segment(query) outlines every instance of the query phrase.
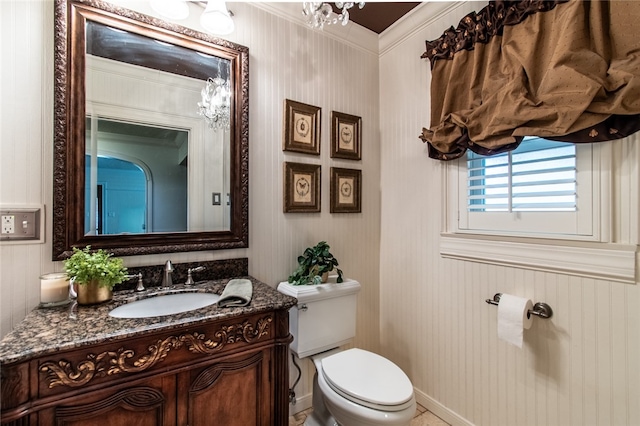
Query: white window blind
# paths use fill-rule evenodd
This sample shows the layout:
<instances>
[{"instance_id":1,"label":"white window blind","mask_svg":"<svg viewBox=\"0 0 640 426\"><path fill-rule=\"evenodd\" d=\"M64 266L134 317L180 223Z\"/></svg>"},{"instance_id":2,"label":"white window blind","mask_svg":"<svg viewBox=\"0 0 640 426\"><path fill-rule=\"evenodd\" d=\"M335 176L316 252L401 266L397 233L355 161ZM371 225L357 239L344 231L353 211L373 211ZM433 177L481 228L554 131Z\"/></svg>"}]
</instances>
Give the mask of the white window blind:
<instances>
[{"instance_id":1,"label":"white window blind","mask_svg":"<svg viewBox=\"0 0 640 426\"><path fill-rule=\"evenodd\" d=\"M468 211L478 212L501 211L511 212L522 211L576 211L576 148L574 144L550 141L535 137L526 138L517 150L492 157L484 157L469 151L467 162L467 187Z\"/></svg>"},{"instance_id":2,"label":"white window blind","mask_svg":"<svg viewBox=\"0 0 640 426\"><path fill-rule=\"evenodd\" d=\"M481 156L469 151L465 160L459 162L458 184L457 232L465 232L485 234L563 238L575 236L590 239L594 237L593 216L593 191L598 189L592 179L600 174L594 171L597 165L593 160L592 144L577 144L551 141L536 137L527 137L516 150L496 156Z\"/></svg>"}]
</instances>

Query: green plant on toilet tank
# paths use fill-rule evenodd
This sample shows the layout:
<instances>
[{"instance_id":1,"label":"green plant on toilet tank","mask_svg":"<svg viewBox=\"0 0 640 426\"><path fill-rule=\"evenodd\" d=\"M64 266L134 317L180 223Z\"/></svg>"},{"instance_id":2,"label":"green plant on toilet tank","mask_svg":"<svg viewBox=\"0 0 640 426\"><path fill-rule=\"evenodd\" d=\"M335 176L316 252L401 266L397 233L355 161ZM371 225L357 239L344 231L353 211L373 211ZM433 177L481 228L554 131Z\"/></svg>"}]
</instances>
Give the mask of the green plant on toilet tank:
<instances>
[{"instance_id":1,"label":"green plant on toilet tank","mask_svg":"<svg viewBox=\"0 0 640 426\"><path fill-rule=\"evenodd\" d=\"M73 248L73 253L71 257L64 261L65 272L70 279L74 279L78 285L85 285L96 281L99 287L107 287L111 290L113 286L125 281L127 269L124 267L122 259L112 257L112 255L101 249L92 252L89 245L83 249Z\"/></svg>"},{"instance_id":2,"label":"green plant on toilet tank","mask_svg":"<svg viewBox=\"0 0 640 426\"><path fill-rule=\"evenodd\" d=\"M321 284L323 274L328 273L334 269L338 272L337 283L343 282L342 271L336 267L339 265L337 260L329 250L330 246L324 241L322 241L313 247L306 248L303 254L297 258L298 266L292 275L289 275L288 282L293 285L314 285Z\"/></svg>"}]
</instances>

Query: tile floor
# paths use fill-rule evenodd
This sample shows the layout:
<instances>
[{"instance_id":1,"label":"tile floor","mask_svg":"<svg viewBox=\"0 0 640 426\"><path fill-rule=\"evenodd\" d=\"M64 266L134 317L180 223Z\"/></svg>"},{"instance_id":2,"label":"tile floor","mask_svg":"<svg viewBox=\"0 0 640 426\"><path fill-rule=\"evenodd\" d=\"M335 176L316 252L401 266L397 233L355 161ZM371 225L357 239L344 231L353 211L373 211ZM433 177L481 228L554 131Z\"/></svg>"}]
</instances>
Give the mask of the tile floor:
<instances>
[{"instance_id":1,"label":"tile floor","mask_svg":"<svg viewBox=\"0 0 640 426\"><path fill-rule=\"evenodd\" d=\"M447 426L450 425L422 406L418 404L415 417L411 421L411 426ZM311 412L311 408L289 417L289 426L299 426L303 425L307 415Z\"/></svg>"}]
</instances>

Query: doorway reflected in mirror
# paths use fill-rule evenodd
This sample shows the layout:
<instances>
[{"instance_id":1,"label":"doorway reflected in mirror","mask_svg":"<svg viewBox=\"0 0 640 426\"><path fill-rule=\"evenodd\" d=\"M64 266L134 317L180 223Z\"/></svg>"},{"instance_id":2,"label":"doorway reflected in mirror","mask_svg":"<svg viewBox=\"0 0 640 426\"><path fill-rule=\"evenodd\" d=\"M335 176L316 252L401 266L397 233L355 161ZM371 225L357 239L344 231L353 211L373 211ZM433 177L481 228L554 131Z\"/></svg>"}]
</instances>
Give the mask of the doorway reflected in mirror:
<instances>
[{"instance_id":1,"label":"doorway reflected in mirror","mask_svg":"<svg viewBox=\"0 0 640 426\"><path fill-rule=\"evenodd\" d=\"M85 200L94 200L94 203L86 202L85 217L85 234L90 235L119 234L144 233L148 229L147 221L146 196L147 177L143 169L133 163L115 158L98 156L98 164L97 183L94 187L96 192L91 194L91 188L88 187L85 196ZM89 156L86 164L91 164ZM92 173L88 169L87 174Z\"/></svg>"},{"instance_id":2,"label":"doorway reflected in mirror","mask_svg":"<svg viewBox=\"0 0 640 426\"><path fill-rule=\"evenodd\" d=\"M188 131L105 119L97 119L97 130L92 132L92 119L86 118L87 137L86 144L87 149L85 179L85 235L132 234L154 232L187 232L188 186Z\"/></svg>"}]
</instances>

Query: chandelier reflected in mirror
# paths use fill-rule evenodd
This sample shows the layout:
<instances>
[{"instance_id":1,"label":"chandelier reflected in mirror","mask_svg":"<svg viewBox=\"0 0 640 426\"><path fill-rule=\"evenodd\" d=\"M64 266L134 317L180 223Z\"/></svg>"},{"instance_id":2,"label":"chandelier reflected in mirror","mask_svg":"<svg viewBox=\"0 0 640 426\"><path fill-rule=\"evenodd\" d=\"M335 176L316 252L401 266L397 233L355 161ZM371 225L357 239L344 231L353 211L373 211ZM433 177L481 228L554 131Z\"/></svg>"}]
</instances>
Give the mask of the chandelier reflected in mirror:
<instances>
[{"instance_id":1,"label":"chandelier reflected in mirror","mask_svg":"<svg viewBox=\"0 0 640 426\"><path fill-rule=\"evenodd\" d=\"M340 22L344 27L349 21L349 14L348 10L357 3L351 2L335 2L336 8L342 11L340 14L336 14L329 3L321 2L303 2L303 9L302 13L305 18L307 25L312 28L319 29L323 29L324 25L334 25ZM364 2L357 2L359 9L363 8L365 4Z\"/></svg>"},{"instance_id":2,"label":"chandelier reflected in mirror","mask_svg":"<svg viewBox=\"0 0 640 426\"><path fill-rule=\"evenodd\" d=\"M204 117L209 127L217 131L218 129L228 130L230 123L230 83L228 79L224 79L219 76L212 78L208 78L205 86L201 92L202 100L198 104L198 114Z\"/></svg>"}]
</instances>

